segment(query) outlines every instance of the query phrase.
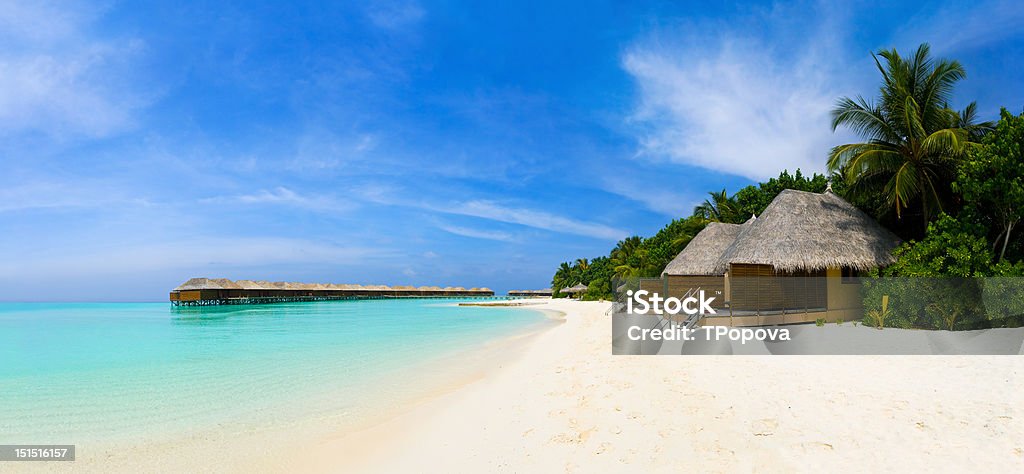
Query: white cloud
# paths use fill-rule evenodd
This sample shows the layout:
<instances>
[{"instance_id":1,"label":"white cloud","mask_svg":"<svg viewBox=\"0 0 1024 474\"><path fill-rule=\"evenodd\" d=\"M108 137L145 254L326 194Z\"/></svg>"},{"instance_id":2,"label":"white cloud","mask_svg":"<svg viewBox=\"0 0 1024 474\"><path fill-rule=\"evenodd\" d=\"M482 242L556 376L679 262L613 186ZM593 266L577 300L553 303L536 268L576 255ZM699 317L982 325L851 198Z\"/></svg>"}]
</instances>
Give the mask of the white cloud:
<instances>
[{"instance_id":1,"label":"white cloud","mask_svg":"<svg viewBox=\"0 0 1024 474\"><path fill-rule=\"evenodd\" d=\"M839 43L841 32L826 20L820 30L804 35L769 35L761 39L746 31L748 25L724 26L720 24L693 27L684 33L674 31L660 36L656 34L634 44L623 56L622 65L633 77L639 89L639 104L630 121L637 126L641 157L687 164L755 179L762 179L775 175L781 170L822 171L830 147L845 140L831 132L829 112L836 99L846 93L850 69ZM775 13L760 20L768 23L779 21Z\"/></svg>"},{"instance_id":2,"label":"white cloud","mask_svg":"<svg viewBox=\"0 0 1024 474\"><path fill-rule=\"evenodd\" d=\"M131 61L144 47L138 39L99 39L85 32L97 11L94 7L77 9L67 4L25 3L16 4L7 2L0 7L0 128L5 132L41 132L53 136L80 135L96 137L109 135L133 126L135 111L145 105L146 100L129 85L126 79L131 70Z\"/></svg>"},{"instance_id":3,"label":"white cloud","mask_svg":"<svg viewBox=\"0 0 1024 474\"><path fill-rule=\"evenodd\" d=\"M439 228L449 233L466 237L489 240L504 241L510 241L514 240L513 236L506 232L467 228L465 227L446 225L440 225Z\"/></svg>"},{"instance_id":4,"label":"white cloud","mask_svg":"<svg viewBox=\"0 0 1024 474\"><path fill-rule=\"evenodd\" d=\"M629 235L625 230L598 223L580 220L531 209L511 207L488 200L453 201L446 204L418 199L406 198L397 188L378 184L350 188L349 195L356 199L379 204L407 207L441 213L474 217L535 228L560 233L584 236L599 239L618 240Z\"/></svg>"},{"instance_id":5,"label":"white cloud","mask_svg":"<svg viewBox=\"0 0 1024 474\"><path fill-rule=\"evenodd\" d=\"M150 205L149 201L142 197L125 195L109 183L80 180L74 183L55 180L33 180L14 184L0 181L0 213L47 209L95 209L112 206L139 205Z\"/></svg>"},{"instance_id":6,"label":"white cloud","mask_svg":"<svg viewBox=\"0 0 1024 474\"><path fill-rule=\"evenodd\" d=\"M262 189L254 193L206 198L199 201L203 203L257 205L284 205L319 211L338 212L350 210L354 207L352 203L344 202L328 196L308 196L299 194L286 187L277 187L271 190Z\"/></svg>"},{"instance_id":7,"label":"white cloud","mask_svg":"<svg viewBox=\"0 0 1024 474\"><path fill-rule=\"evenodd\" d=\"M436 209L439 211L488 219L497 221L522 225L551 231L585 236L602 239L618 240L628 235L625 231L602 224L577 220L536 210L507 207L487 200L474 200Z\"/></svg>"}]
</instances>

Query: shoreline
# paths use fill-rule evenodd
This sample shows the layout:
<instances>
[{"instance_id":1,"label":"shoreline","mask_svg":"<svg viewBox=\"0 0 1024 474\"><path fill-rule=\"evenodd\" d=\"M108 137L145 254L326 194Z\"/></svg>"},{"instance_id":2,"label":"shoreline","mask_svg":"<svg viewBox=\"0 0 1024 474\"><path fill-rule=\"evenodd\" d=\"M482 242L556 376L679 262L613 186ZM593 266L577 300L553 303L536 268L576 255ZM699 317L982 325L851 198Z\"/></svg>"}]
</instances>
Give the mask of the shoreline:
<instances>
[{"instance_id":1,"label":"shoreline","mask_svg":"<svg viewBox=\"0 0 1024 474\"><path fill-rule=\"evenodd\" d=\"M404 381L415 388L414 396L358 423L338 424L342 414L328 413L269 428L240 424L132 444L105 447L79 446L79 460L73 463L16 463L4 466L14 472L135 472L158 471L279 472L369 472L422 471L425 465L438 472L622 472L730 471L913 470L954 472L1024 470L1024 358L1009 356L629 356L612 354L609 304L558 299L524 307L561 322L488 342L425 366L424 379Z\"/></svg>"},{"instance_id":2,"label":"shoreline","mask_svg":"<svg viewBox=\"0 0 1024 474\"><path fill-rule=\"evenodd\" d=\"M423 403L387 421L357 432L339 433L302 452L289 467L311 472L389 472L421 469L425 465L442 472L577 472L646 470L666 473L698 467L706 471L752 470L774 472L850 469L864 470L1006 471L1024 464L1024 359L1011 356L840 356L767 357L759 356L644 357L611 355L611 324L602 303L551 300L541 308L565 312L566 322L534 337L520 356L473 382Z\"/></svg>"},{"instance_id":3,"label":"shoreline","mask_svg":"<svg viewBox=\"0 0 1024 474\"><path fill-rule=\"evenodd\" d=\"M383 397L386 401L347 407L336 402L336 396L327 391L318 397L289 400L291 407L283 405L271 412L253 412L245 418L171 432L154 431L141 436L88 439L77 441L77 460L69 463L2 463L4 468L16 472L138 472L170 471L271 472L287 471L293 454L336 432L358 431L398 416L423 403L443 396L484 377L522 351L535 336L561 323L551 312L532 310L526 315L537 320L506 334L455 348L426 360L411 362L409 367L386 377L390 379L386 385L360 386L368 400ZM293 407L301 407L302 415L294 418L287 414Z\"/></svg>"}]
</instances>

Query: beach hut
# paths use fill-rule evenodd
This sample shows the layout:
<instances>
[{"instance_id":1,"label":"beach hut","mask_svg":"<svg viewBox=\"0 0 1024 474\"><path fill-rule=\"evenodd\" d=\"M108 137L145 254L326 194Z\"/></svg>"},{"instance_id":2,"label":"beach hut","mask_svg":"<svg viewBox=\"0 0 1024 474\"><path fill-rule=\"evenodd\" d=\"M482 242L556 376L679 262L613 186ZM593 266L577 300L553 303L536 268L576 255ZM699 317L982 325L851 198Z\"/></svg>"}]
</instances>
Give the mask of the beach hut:
<instances>
[{"instance_id":1,"label":"beach hut","mask_svg":"<svg viewBox=\"0 0 1024 474\"><path fill-rule=\"evenodd\" d=\"M734 224L714 222L710 223L690 241L686 247L667 265L662 274L663 279L653 281L645 279L639 281L638 289L668 297L683 298L687 293L702 290L708 295L724 295L726 291L726 273L729 268L721 269L717 267L723 255L736 241L740 235L753 226L757 216L753 216L743 224ZM720 308L725 307L726 302L724 297L717 297L712 303L712 307Z\"/></svg>"},{"instance_id":2,"label":"beach hut","mask_svg":"<svg viewBox=\"0 0 1024 474\"><path fill-rule=\"evenodd\" d=\"M820 194L787 189L779 194L766 209L762 216L740 235L718 260L715 271L728 273L730 290L727 296L733 313L754 312L759 316L770 315L775 317L757 319L759 324L813 321L821 316L828 320L861 318L861 303L856 274L893 263L892 253L901 240L869 216L829 190ZM789 317L785 315L803 312L803 316Z\"/></svg>"},{"instance_id":3,"label":"beach hut","mask_svg":"<svg viewBox=\"0 0 1024 474\"><path fill-rule=\"evenodd\" d=\"M639 288L651 291L661 284L660 294L679 297L691 290L703 289L707 295L716 297L711 306L725 313L706 318L703 324L744 326L814 321L821 317L829 321L862 317L859 286L855 277L858 273L888 265L895 261L892 252L901 241L871 217L833 193L829 187L823 194L784 189L769 205L761 216L753 217L742 225L711 223L694 238L680 254L667 265L660 280L642 280Z\"/></svg>"},{"instance_id":4,"label":"beach hut","mask_svg":"<svg viewBox=\"0 0 1024 474\"><path fill-rule=\"evenodd\" d=\"M584 293L588 290L588 286L581 284L583 283L579 283L571 287L561 289L560 292L578 297Z\"/></svg>"},{"instance_id":5,"label":"beach hut","mask_svg":"<svg viewBox=\"0 0 1024 474\"><path fill-rule=\"evenodd\" d=\"M523 297L548 297L552 296L552 288L545 288L547 289L533 290L509 290L508 293L509 296Z\"/></svg>"}]
</instances>

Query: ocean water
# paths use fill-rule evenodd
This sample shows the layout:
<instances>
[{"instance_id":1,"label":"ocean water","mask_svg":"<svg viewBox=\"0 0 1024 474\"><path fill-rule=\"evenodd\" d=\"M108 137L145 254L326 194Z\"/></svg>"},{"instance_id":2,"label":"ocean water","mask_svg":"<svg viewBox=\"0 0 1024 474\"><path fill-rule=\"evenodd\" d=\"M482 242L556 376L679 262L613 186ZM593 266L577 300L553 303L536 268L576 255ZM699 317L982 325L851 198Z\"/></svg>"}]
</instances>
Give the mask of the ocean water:
<instances>
[{"instance_id":1,"label":"ocean water","mask_svg":"<svg viewBox=\"0 0 1024 474\"><path fill-rule=\"evenodd\" d=\"M414 394L432 373L441 371L478 348L508 336L537 329L551 322L540 312L508 307L458 307L455 300L421 299L340 301L198 308L171 308L168 303L56 304L0 303L0 444L65 443L135 439L156 434L172 435L234 425L247 429L313 417L355 418Z\"/></svg>"}]
</instances>

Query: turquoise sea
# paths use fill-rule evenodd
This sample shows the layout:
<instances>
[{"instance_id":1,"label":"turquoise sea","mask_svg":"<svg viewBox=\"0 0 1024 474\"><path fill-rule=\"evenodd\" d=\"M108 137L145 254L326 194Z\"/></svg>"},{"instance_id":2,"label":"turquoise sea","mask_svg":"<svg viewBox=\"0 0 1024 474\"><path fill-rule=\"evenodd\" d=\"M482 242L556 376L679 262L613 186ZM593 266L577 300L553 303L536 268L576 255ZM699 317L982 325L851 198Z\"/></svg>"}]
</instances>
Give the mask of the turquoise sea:
<instances>
[{"instance_id":1,"label":"turquoise sea","mask_svg":"<svg viewBox=\"0 0 1024 474\"><path fill-rule=\"evenodd\" d=\"M417 394L432 374L472 356L474 350L509 336L537 329L551 322L540 312L508 307L458 307L452 299L398 299L390 300L340 301L198 308L171 308L168 303L94 303L84 304L0 303L0 444L63 443L133 439L156 433L171 435L233 425L247 429L305 418L353 419Z\"/></svg>"}]
</instances>

